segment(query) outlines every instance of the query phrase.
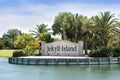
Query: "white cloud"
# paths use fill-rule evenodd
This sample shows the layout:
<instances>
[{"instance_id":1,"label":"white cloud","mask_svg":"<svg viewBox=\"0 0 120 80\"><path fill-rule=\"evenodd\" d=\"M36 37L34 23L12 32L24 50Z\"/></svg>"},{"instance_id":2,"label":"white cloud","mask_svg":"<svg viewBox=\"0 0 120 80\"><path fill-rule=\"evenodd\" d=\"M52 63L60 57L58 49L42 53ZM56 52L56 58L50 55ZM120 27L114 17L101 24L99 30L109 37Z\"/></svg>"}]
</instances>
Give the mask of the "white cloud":
<instances>
[{"instance_id":1,"label":"white cloud","mask_svg":"<svg viewBox=\"0 0 120 80\"><path fill-rule=\"evenodd\" d=\"M6 9L2 9L0 15L0 36L2 36L4 32L5 32L9 29L13 28L17 28L25 32L29 32L28 31L35 28L35 25L42 23L48 24L49 26L49 28L52 24L54 20L55 14L56 16L59 12L63 12L65 11L75 13L73 14L77 13L88 16L89 17L93 16L100 12L101 11L110 11L118 15L119 15L120 11L119 10L120 5L119 4L115 5L116 4L110 5L95 4L81 3L66 3L62 4L48 5L42 4L38 5L28 4L25 5L20 7L11 7Z\"/></svg>"}]
</instances>

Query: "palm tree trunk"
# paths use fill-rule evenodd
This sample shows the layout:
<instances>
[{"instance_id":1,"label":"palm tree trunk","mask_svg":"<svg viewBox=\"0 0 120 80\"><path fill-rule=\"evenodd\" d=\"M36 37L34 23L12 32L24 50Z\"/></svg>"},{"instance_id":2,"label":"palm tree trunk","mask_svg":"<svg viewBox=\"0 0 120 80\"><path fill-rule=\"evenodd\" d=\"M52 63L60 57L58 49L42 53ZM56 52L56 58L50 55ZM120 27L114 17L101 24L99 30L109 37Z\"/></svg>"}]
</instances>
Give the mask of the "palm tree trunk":
<instances>
[{"instance_id":1,"label":"palm tree trunk","mask_svg":"<svg viewBox=\"0 0 120 80\"><path fill-rule=\"evenodd\" d=\"M84 43L85 55L87 55L88 54L87 49L88 48L87 45L87 39L85 35L84 39Z\"/></svg>"},{"instance_id":2,"label":"palm tree trunk","mask_svg":"<svg viewBox=\"0 0 120 80\"><path fill-rule=\"evenodd\" d=\"M103 40L101 41L102 45L103 46L107 46L107 42L108 44L107 40Z\"/></svg>"},{"instance_id":3,"label":"palm tree trunk","mask_svg":"<svg viewBox=\"0 0 120 80\"><path fill-rule=\"evenodd\" d=\"M105 46L107 46L108 42L107 40L104 40Z\"/></svg>"},{"instance_id":4,"label":"palm tree trunk","mask_svg":"<svg viewBox=\"0 0 120 80\"><path fill-rule=\"evenodd\" d=\"M63 40L67 40L66 31L67 30L63 29Z\"/></svg>"},{"instance_id":5,"label":"palm tree trunk","mask_svg":"<svg viewBox=\"0 0 120 80\"><path fill-rule=\"evenodd\" d=\"M92 47L91 45L92 49L91 51L95 50L94 49L94 44L95 44L93 40Z\"/></svg>"},{"instance_id":6,"label":"palm tree trunk","mask_svg":"<svg viewBox=\"0 0 120 80\"><path fill-rule=\"evenodd\" d=\"M76 26L75 29L75 42L78 42L78 30Z\"/></svg>"}]
</instances>

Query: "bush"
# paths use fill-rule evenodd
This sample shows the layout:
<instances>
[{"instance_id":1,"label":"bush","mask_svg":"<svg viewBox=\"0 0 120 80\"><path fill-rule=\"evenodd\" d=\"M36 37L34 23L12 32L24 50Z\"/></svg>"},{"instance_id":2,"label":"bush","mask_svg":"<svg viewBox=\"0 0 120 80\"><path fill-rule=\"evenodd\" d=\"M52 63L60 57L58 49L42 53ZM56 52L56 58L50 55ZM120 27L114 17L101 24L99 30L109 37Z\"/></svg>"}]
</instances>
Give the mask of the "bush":
<instances>
[{"instance_id":1,"label":"bush","mask_svg":"<svg viewBox=\"0 0 120 80\"><path fill-rule=\"evenodd\" d=\"M23 51L14 51L13 53L13 57L19 57L24 56L24 55Z\"/></svg>"},{"instance_id":2,"label":"bush","mask_svg":"<svg viewBox=\"0 0 120 80\"><path fill-rule=\"evenodd\" d=\"M37 53L39 54L36 54L36 56L41 56L41 53Z\"/></svg>"},{"instance_id":3,"label":"bush","mask_svg":"<svg viewBox=\"0 0 120 80\"><path fill-rule=\"evenodd\" d=\"M119 57L120 55L120 47L117 47L113 49L113 57Z\"/></svg>"},{"instance_id":4,"label":"bush","mask_svg":"<svg viewBox=\"0 0 120 80\"><path fill-rule=\"evenodd\" d=\"M0 49L3 49L4 47L4 43L3 39L0 38Z\"/></svg>"},{"instance_id":5,"label":"bush","mask_svg":"<svg viewBox=\"0 0 120 80\"><path fill-rule=\"evenodd\" d=\"M95 50L90 52L89 56L92 57L108 57L113 56L113 49L110 47L103 47L103 48Z\"/></svg>"}]
</instances>

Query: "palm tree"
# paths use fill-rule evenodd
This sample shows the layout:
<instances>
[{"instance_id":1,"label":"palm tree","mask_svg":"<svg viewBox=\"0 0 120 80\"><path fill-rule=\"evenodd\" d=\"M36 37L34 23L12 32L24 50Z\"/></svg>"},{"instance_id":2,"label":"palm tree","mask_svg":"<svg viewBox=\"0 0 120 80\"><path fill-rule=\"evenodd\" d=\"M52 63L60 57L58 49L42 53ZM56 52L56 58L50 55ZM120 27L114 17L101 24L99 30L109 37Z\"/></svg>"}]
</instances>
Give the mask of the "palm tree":
<instances>
[{"instance_id":1,"label":"palm tree","mask_svg":"<svg viewBox=\"0 0 120 80\"><path fill-rule=\"evenodd\" d=\"M47 26L49 25L41 24L40 25L36 25L35 30L30 30L31 34L35 36L35 38L38 38L40 34L45 33L46 33L51 29L47 29Z\"/></svg>"},{"instance_id":2,"label":"palm tree","mask_svg":"<svg viewBox=\"0 0 120 80\"><path fill-rule=\"evenodd\" d=\"M40 24L39 26L38 24L36 28L35 26L35 30L30 30L31 34L35 36L35 38L36 38L40 41L44 41L48 43L53 41L53 38L51 38L51 33L47 31L51 30L50 29L46 27L48 26L44 24Z\"/></svg>"},{"instance_id":3,"label":"palm tree","mask_svg":"<svg viewBox=\"0 0 120 80\"><path fill-rule=\"evenodd\" d=\"M79 42L77 41L83 40L84 44L85 54L88 54L87 50L88 48L87 49L88 45L88 41L92 36L91 37L92 33L92 32L94 28L93 20L91 18L87 18L87 16L85 16L76 14L74 15L74 19L73 26L72 27L73 31L71 31L74 36L74 42Z\"/></svg>"},{"instance_id":4,"label":"palm tree","mask_svg":"<svg viewBox=\"0 0 120 80\"><path fill-rule=\"evenodd\" d=\"M87 16L81 16L82 27L81 30L82 39L84 42L84 47L86 56L88 54L87 49L88 51L88 41L91 37L92 34L93 36L94 27L94 23L90 17L88 20Z\"/></svg>"},{"instance_id":5,"label":"palm tree","mask_svg":"<svg viewBox=\"0 0 120 80\"><path fill-rule=\"evenodd\" d=\"M102 12L98 15L93 18L93 19L95 22L97 28L96 29L96 33L95 34L99 36L99 41L102 46L107 46L108 42L108 39L110 31L111 28L115 27L115 25L118 19L116 18L115 18L114 14L112 14L108 11L104 12Z\"/></svg>"},{"instance_id":6,"label":"palm tree","mask_svg":"<svg viewBox=\"0 0 120 80\"><path fill-rule=\"evenodd\" d=\"M74 31L74 39L75 37L74 42L78 42L79 41L79 37L81 34L82 22L81 21L82 15L75 14L74 16L74 20L73 24L74 28L73 27Z\"/></svg>"},{"instance_id":7,"label":"palm tree","mask_svg":"<svg viewBox=\"0 0 120 80\"><path fill-rule=\"evenodd\" d=\"M35 36L35 39L36 37L39 41L39 55L41 51L40 52L41 48L41 44L40 41L44 41L48 43L48 42L52 42L53 40L51 37L51 33L49 33L47 32L51 29L47 28L48 25L42 24L39 25L38 24L36 28L35 26L35 30L30 30L31 34Z\"/></svg>"},{"instance_id":8,"label":"palm tree","mask_svg":"<svg viewBox=\"0 0 120 80\"><path fill-rule=\"evenodd\" d=\"M93 26L91 19L88 19L87 16L77 15L79 14L72 15L74 14L63 12L65 13L61 13L57 16L56 17L54 23L52 27L53 31L53 34L62 34L62 38L65 40L70 40L76 42L80 41L78 40L83 40L85 45L85 54L87 54L87 44L89 37L89 35L91 32L92 27L93 29L92 25Z\"/></svg>"},{"instance_id":9,"label":"palm tree","mask_svg":"<svg viewBox=\"0 0 120 80\"><path fill-rule=\"evenodd\" d=\"M112 41L112 44L115 44L112 46L119 46L120 48L120 26L118 24L118 27L112 28L111 28L110 32L111 30L111 34L113 34L112 39L111 37L111 41L109 41L109 43L110 45Z\"/></svg>"},{"instance_id":10,"label":"palm tree","mask_svg":"<svg viewBox=\"0 0 120 80\"><path fill-rule=\"evenodd\" d=\"M62 35L62 39L67 40L67 29L70 28L72 20L73 20L73 14L69 12L62 12L64 13L59 13L55 18L55 20L53 26L52 27L54 36L56 34L61 34Z\"/></svg>"},{"instance_id":11,"label":"palm tree","mask_svg":"<svg viewBox=\"0 0 120 80\"><path fill-rule=\"evenodd\" d=\"M110 31L120 37L120 26L118 27L111 28L111 30Z\"/></svg>"}]
</instances>

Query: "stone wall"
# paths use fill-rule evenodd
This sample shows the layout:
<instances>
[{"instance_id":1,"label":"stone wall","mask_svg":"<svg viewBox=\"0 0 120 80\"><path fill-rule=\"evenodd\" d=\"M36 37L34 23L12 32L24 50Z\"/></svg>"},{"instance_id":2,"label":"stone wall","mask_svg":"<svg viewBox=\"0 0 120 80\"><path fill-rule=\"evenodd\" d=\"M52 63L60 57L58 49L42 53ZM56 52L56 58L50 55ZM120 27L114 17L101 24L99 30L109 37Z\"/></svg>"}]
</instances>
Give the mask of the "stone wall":
<instances>
[{"instance_id":1,"label":"stone wall","mask_svg":"<svg viewBox=\"0 0 120 80\"><path fill-rule=\"evenodd\" d=\"M83 56L83 41L81 41L78 43L74 43L69 41L63 40L59 41L58 41L50 43L46 43L42 42L42 49L41 50L42 56Z\"/></svg>"}]
</instances>

